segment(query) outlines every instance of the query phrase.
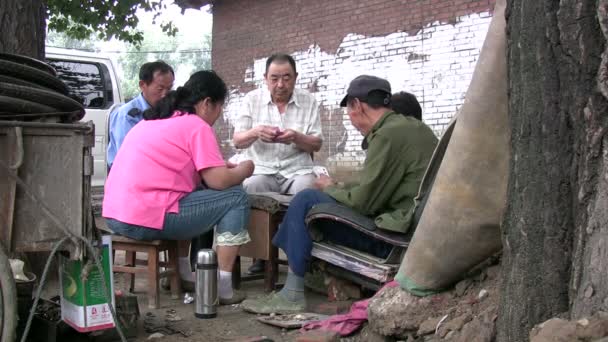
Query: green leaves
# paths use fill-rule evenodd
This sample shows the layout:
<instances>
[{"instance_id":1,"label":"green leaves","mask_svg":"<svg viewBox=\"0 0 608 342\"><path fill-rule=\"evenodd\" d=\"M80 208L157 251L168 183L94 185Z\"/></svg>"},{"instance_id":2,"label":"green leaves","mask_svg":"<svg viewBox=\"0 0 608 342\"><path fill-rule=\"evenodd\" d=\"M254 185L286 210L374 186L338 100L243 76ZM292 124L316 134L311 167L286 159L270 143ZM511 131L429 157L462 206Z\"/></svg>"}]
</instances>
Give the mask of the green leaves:
<instances>
[{"instance_id":1,"label":"green leaves","mask_svg":"<svg viewBox=\"0 0 608 342\"><path fill-rule=\"evenodd\" d=\"M158 0L154 1L148 0L47 0L48 28L57 32L63 32L73 39L85 39L93 35L102 40L109 40L114 38L140 46L144 37L142 32L136 28L139 21L136 15L136 11L141 8L149 12L155 12L155 17L166 8L166 0ZM174 37L178 30L171 21L160 25L164 33Z\"/></svg>"}]
</instances>

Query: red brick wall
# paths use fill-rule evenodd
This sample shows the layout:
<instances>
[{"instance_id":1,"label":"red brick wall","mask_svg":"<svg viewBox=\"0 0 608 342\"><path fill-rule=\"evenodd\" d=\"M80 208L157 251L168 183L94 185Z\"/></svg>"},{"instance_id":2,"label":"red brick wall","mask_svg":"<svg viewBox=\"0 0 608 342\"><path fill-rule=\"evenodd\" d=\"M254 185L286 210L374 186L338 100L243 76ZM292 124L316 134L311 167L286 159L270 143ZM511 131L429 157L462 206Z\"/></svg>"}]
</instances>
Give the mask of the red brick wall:
<instances>
[{"instance_id":1,"label":"red brick wall","mask_svg":"<svg viewBox=\"0 0 608 342\"><path fill-rule=\"evenodd\" d=\"M231 121L239 110L240 101L246 92L263 84L264 60L274 52L284 52L292 54L296 60L299 72L298 87L310 89L320 103L323 123L324 147L314 160L333 169L342 168L352 169L358 167L365 156L360 150L361 137L350 124L338 104L350 79L362 73L368 73L388 78L394 91L407 90L417 95L423 107L424 121L440 134L461 105L491 18L494 0L372 0L366 1L334 0L215 0L213 7L213 67L231 87L231 97L225 111L225 120L215 125L227 158L235 153L230 143L232 132Z\"/></svg>"},{"instance_id":2,"label":"red brick wall","mask_svg":"<svg viewBox=\"0 0 608 342\"><path fill-rule=\"evenodd\" d=\"M414 33L420 31L422 27L437 21L448 23L454 22L461 16L489 11L493 8L494 0L370 0L366 1L340 0L215 0L213 7L213 16L212 51L213 67L230 85L241 85L245 68L258 58L264 58L277 51L289 53L307 49L310 44L318 44L323 51L335 52L343 38L349 33L355 33L371 36L384 35L399 31Z\"/></svg>"}]
</instances>

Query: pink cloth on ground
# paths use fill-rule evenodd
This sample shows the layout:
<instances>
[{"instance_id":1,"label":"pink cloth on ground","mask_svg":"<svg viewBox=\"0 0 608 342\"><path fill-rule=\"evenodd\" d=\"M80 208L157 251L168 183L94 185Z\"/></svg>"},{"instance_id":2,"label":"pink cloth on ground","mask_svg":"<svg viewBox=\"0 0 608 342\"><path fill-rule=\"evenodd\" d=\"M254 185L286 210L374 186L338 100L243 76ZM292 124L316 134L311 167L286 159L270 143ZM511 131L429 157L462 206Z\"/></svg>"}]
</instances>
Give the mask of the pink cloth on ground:
<instances>
[{"instance_id":1,"label":"pink cloth on ground","mask_svg":"<svg viewBox=\"0 0 608 342\"><path fill-rule=\"evenodd\" d=\"M347 314L334 315L324 320L310 322L306 324L301 328L301 332L312 330L325 330L337 332L341 336L347 336L351 334L361 327L367 320L367 310L370 298L353 303L353 304ZM380 293L385 289L394 287L399 284L394 280L388 283L387 283L380 289L377 292L374 296L378 295Z\"/></svg>"},{"instance_id":2,"label":"pink cloth on ground","mask_svg":"<svg viewBox=\"0 0 608 342\"><path fill-rule=\"evenodd\" d=\"M162 229L166 212L176 213L179 211L179 200L193 191L202 183L198 171L208 168L226 165L220 150L215 133L210 125L197 115L175 112L173 117L159 120L144 120L135 125L128 133L115 159L105 185L102 216L123 222L155 229Z\"/></svg>"}]
</instances>

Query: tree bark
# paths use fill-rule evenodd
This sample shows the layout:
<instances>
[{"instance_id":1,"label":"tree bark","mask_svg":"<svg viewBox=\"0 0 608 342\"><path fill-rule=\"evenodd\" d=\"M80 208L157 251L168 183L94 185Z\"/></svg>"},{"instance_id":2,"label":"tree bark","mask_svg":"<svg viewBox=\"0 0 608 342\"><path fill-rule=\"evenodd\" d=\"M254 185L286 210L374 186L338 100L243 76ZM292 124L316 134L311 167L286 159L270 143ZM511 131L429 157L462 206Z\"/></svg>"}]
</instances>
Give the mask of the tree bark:
<instances>
[{"instance_id":1,"label":"tree bark","mask_svg":"<svg viewBox=\"0 0 608 342\"><path fill-rule=\"evenodd\" d=\"M42 0L0 0L0 52L26 55L34 58L43 59L45 53L46 9Z\"/></svg>"},{"instance_id":2,"label":"tree bark","mask_svg":"<svg viewBox=\"0 0 608 342\"><path fill-rule=\"evenodd\" d=\"M607 43L598 19L604 17L608 0L535 0L510 0L507 9L509 92L509 104L511 139L510 181L507 207L503 220L503 277L497 341L526 341L530 330L534 325L557 315L575 318L608 308L608 220L607 139L605 133L608 128L608 91L600 91L604 80L608 83L607 56L602 54Z\"/></svg>"}]
</instances>

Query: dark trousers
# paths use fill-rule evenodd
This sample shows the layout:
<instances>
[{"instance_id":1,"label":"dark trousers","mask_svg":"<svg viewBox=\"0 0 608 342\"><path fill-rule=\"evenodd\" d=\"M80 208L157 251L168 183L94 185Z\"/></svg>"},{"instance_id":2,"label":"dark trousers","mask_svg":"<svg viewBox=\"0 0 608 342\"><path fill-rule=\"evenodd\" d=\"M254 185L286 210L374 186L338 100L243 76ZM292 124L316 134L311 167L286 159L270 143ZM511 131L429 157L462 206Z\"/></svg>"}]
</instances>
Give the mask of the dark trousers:
<instances>
[{"instance_id":1,"label":"dark trousers","mask_svg":"<svg viewBox=\"0 0 608 342\"><path fill-rule=\"evenodd\" d=\"M290 269L298 276L304 276L311 258L312 240L305 222L305 217L313 206L323 203L336 203L335 199L325 193L318 190L308 189L297 193L290 203L289 207L279 228L273 239L273 244L284 251L287 256ZM348 226L336 222L329 225L325 225L321 228L323 235L323 239L334 243L361 251L380 257L386 257L390 251L391 246L381 241L375 240L368 235Z\"/></svg>"}]
</instances>

